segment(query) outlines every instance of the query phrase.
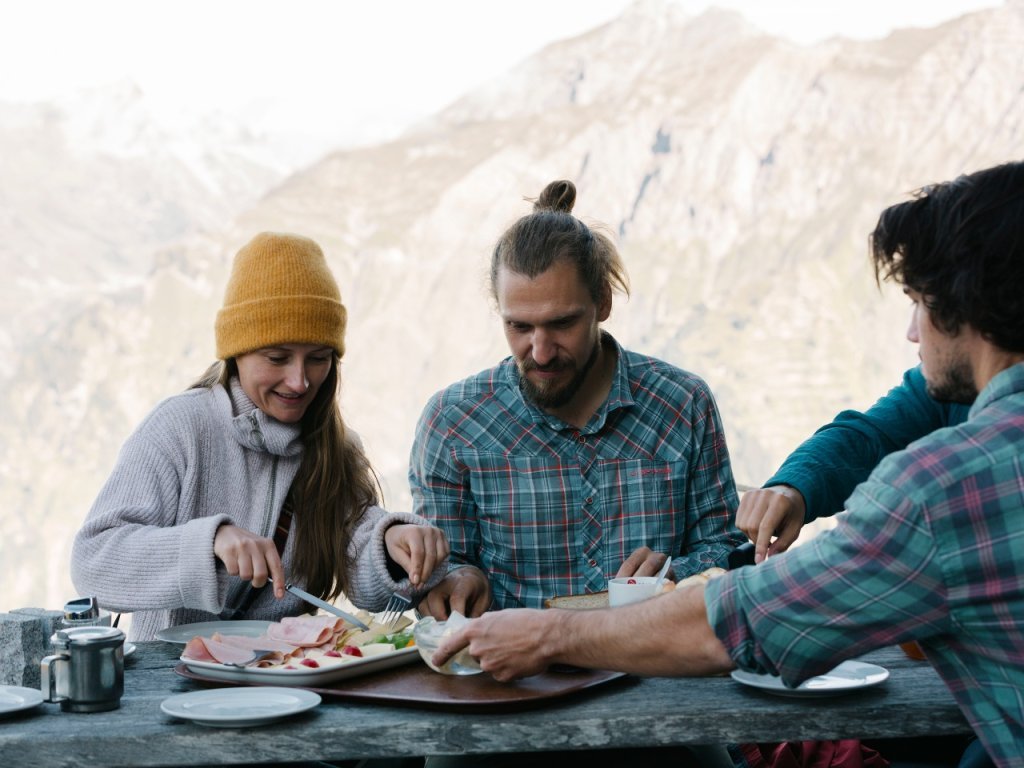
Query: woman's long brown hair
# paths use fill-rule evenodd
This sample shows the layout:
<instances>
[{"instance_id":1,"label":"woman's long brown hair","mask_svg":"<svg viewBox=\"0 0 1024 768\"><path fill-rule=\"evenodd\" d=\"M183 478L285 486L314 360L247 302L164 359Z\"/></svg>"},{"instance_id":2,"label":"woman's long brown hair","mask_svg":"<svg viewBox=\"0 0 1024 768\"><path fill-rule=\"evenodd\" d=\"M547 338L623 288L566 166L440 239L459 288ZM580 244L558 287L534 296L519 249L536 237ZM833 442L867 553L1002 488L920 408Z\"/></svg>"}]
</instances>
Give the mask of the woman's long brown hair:
<instances>
[{"instance_id":1,"label":"woman's long brown hair","mask_svg":"<svg viewBox=\"0 0 1024 768\"><path fill-rule=\"evenodd\" d=\"M288 494L293 514L294 557L292 567L295 576L303 580L308 591L328 601L334 600L349 589L349 547L355 529L369 506L379 503L381 495L379 483L359 443L347 433L338 402L340 358L335 354L331 370L301 421L301 432L304 448L302 462ZM214 363L192 387L210 388L218 382L227 388L232 377L237 376L237 366L233 360Z\"/></svg>"}]
</instances>

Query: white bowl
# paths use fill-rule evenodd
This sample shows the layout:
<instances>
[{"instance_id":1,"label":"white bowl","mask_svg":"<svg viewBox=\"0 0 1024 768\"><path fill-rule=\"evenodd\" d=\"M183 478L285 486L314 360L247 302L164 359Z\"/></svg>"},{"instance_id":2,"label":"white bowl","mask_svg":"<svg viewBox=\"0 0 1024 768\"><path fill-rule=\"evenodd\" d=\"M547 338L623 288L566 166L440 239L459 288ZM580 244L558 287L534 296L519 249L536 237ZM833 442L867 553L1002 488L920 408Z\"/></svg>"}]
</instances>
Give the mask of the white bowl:
<instances>
[{"instance_id":1,"label":"white bowl","mask_svg":"<svg viewBox=\"0 0 1024 768\"><path fill-rule=\"evenodd\" d=\"M422 618L416 623L413 632L415 643L421 656L430 668L442 674L463 676L477 674L482 671L477 661L471 657L467 649L463 649L453 657L442 667L435 666L430 660L443 638L453 633L468 622L461 614L453 613L449 620L439 622L430 616Z\"/></svg>"}]
</instances>

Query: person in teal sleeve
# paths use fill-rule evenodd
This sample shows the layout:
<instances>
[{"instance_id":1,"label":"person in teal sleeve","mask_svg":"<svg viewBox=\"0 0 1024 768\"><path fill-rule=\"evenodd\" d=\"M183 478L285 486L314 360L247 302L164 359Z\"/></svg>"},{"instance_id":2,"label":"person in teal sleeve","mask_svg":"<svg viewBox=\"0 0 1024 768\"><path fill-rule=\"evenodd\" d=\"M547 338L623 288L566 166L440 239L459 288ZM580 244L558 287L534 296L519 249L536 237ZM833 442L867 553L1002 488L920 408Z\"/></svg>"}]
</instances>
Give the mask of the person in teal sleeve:
<instances>
[{"instance_id":1,"label":"person in teal sleeve","mask_svg":"<svg viewBox=\"0 0 1024 768\"><path fill-rule=\"evenodd\" d=\"M970 406L967 421L936 430L885 457L849 497L833 528L754 567L737 568L710 580L684 585L655 598L622 607L579 611L559 609L495 611L475 619L443 641L430 661L439 667L465 648L486 673L501 681L527 677L558 663L649 676L707 676L737 669L773 676L790 688L875 649L916 640L979 738L963 757L1003 768L1024 766L1024 432L1024 162L1011 162L921 190L912 199L883 210L870 239L876 276L899 283L913 305L906 338L916 344L929 396Z\"/></svg>"},{"instance_id":2,"label":"person in teal sleeve","mask_svg":"<svg viewBox=\"0 0 1024 768\"><path fill-rule=\"evenodd\" d=\"M796 540L803 525L818 518L830 516L843 509L843 504L857 485L865 480L884 457L939 428L958 425L967 419L969 404L938 401L927 392L925 378L918 366L905 372L902 382L865 412L846 410L838 414L832 422L821 427L795 450L763 487L743 494L737 511L736 524L755 544L754 562L759 563L767 557L787 550Z\"/></svg>"}]
</instances>

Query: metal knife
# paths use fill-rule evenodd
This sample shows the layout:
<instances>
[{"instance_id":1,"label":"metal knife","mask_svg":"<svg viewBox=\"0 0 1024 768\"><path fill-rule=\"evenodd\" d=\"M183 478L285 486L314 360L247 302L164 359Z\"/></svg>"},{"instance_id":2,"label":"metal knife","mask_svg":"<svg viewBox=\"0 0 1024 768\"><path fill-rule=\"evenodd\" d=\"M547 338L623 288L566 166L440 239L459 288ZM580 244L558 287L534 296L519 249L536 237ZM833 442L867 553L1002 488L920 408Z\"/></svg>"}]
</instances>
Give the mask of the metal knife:
<instances>
[{"instance_id":1,"label":"metal knife","mask_svg":"<svg viewBox=\"0 0 1024 768\"><path fill-rule=\"evenodd\" d=\"M285 590L311 604L316 606L332 614L342 618L363 630L368 630L370 627L353 615L291 584L286 584Z\"/></svg>"}]
</instances>

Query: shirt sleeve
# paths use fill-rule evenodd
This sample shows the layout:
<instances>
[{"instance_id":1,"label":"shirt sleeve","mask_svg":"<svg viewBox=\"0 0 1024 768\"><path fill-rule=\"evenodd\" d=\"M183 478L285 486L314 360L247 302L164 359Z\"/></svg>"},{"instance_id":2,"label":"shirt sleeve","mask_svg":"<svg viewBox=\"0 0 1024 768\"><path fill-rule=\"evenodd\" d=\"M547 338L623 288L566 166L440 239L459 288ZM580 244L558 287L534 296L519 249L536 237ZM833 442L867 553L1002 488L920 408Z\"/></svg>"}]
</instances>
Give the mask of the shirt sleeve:
<instances>
[{"instance_id":1,"label":"shirt sleeve","mask_svg":"<svg viewBox=\"0 0 1024 768\"><path fill-rule=\"evenodd\" d=\"M812 676L826 672L841 661L879 647L943 633L952 626L937 543L925 515L906 495L876 476L856 489L849 502L849 511L838 515L836 527L785 553L773 557L758 566L738 569L709 582L704 593L709 622L739 668L756 672L778 674L792 687Z\"/></svg>"},{"instance_id":2,"label":"shirt sleeve","mask_svg":"<svg viewBox=\"0 0 1024 768\"><path fill-rule=\"evenodd\" d=\"M472 554L479 550L480 538L476 506L469 486L467 474L459 468L451 442L459 438L450 431L444 416L443 393L438 393L426 405L417 426L410 459L409 480L413 504L413 513L421 516L444 532L450 545L449 559L451 568L469 564L479 566Z\"/></svg>"},{"instance_id":3,"label":"shirt sleeve","mask_svg":"<svg viewBox=\"0 0 1024 768\"><path fill-rule=\"evenodd\" d=\"M966 410L938 402L927 394L925 380L918 366L905 373L901 384L892 389L865 412L846 410L839 413L832 422L820 428L790 455L764 486L785 484L796 488L804 498L806 507L805 522L832 515L841 510L858 483L865 481L884 457L939 428L957 423L966 417Z\"/></svg>"},{"instance_id":4,"label":"shirt sleeve","mask_svg":"<svg viewBox=\"0 0 1024 768\"><path fill-rule=\"evenodd\" d=\"M727 567L728 555L734 548L748 539L733 525L738 502L724 431L718 409L710 390L702 385L694 399L694 414L692 420L694 439L697 443L690 466L686 506L687 532L684 548L686 555L673 559L673 570L677 578L683 578L715 566Z\"/></svg>"}]
</instances>

